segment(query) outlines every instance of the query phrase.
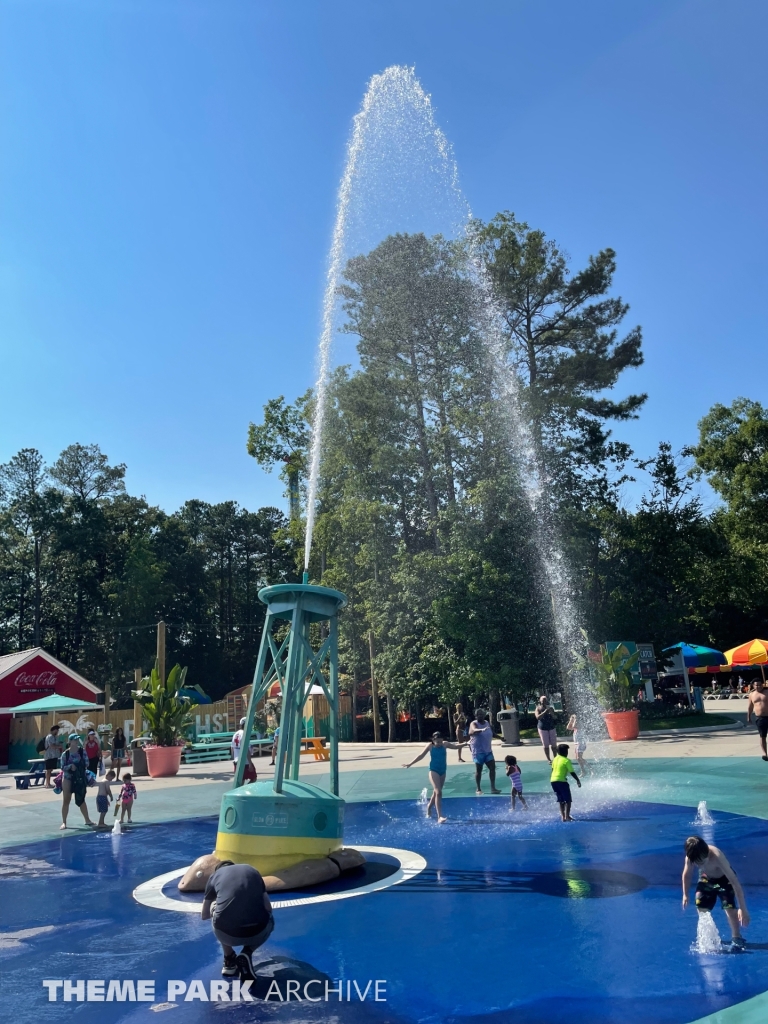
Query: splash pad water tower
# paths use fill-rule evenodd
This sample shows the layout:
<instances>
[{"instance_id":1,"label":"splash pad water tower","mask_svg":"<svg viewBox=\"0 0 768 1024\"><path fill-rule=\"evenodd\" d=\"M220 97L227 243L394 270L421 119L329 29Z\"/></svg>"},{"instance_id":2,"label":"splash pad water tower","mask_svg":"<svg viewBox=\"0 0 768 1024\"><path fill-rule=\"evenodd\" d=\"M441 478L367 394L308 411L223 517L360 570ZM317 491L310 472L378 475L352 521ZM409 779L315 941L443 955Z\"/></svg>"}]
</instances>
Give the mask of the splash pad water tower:
<instances>
[{"instance_id":1,"label":"splash pad water tower","mask_svg":"<svg viewBox=\"0 0 768 1024\"><path fill-rule=\"evenodd\" d=\"M347 604L345 595L333 589L310 585L305 572L303 584L282 584L261 589L258 596L268 607L247 713L241 750L248 751L257 706L276 681L282 690L282 710L274 780L242 785L247 757L240 756L233 787L222 799L215 856L238 863L250 863L265 876L308 859L321 859L342 846L344 801L339 798L338 757L339 714L338 657L338 611ZM304 705L313 685L320 685L330 705L330 792L298 780ZM327 622L327 634L316 649L311 640L310 625ZM279 644L272 634L276 619L289 623L288 632Z\"/></svg>"}]
</instances>

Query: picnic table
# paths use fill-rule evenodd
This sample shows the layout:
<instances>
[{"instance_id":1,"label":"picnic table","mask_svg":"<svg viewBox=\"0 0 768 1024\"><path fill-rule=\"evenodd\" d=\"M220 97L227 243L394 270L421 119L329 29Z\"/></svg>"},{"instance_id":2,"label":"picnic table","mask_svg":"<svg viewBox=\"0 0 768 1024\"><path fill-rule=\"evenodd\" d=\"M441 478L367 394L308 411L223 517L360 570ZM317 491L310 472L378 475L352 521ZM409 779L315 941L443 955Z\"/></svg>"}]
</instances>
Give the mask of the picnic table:
<instances>
[{"instance_id":1,"label":"picnic table","mask_svg":"<svg viewBox=\"0 0 768 1024\"><path fill-rule=\"evenodd\" d=\"M330 753L328 748L324 746L324 741L327 737L321 736L319 737L301 737L301 743L303 747L306 743L306 748L301 750L301 754L313 754L316 761L330 761Z\"/></svg>"},{"instance_id":2,"label":"picnic table","mask_svg":"<svg viewBox=\"0 0 768 1024\"><path fill-rule=\"evenodd\" d=\"M30 766L28 774L20 774L14 776L17 790L28 790L30 785L38 786L45 780L45 759L41 758L28 759Z\"/></svg>"}]
</instances>

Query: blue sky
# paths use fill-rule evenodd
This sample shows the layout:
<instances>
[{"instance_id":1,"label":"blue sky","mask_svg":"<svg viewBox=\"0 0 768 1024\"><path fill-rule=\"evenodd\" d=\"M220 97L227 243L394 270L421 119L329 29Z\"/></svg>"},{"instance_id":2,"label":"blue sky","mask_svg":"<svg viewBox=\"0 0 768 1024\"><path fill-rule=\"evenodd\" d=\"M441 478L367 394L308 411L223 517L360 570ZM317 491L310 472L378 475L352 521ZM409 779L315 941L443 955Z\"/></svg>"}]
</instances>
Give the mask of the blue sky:
<instances>
[{"instance_id":1,"label":"blue sky","mask_svg":"<svg viewBox=\"0 0 768 1024\"><path fill-rule=\"evenodd\" d=\"M761 400L768 367L766 336L766 97L768 5L763 2L689 0L408 1L320 0L1 0L0 28L0 462L22 447L36 446L51 460L70 442L98 443L113 461L128 463L127 487L171 511L188 498L286 506L278 477L265 475L245 453L246 426L272 395L295 396L312 384L326 256L349 126L371 75L394 63L414 65L454 148L465 193L480 218L506 208L556 238L577 265L605 245L618 251L617 290L632 306L627 323L644 327L646 363L620 386L651 395L639 421L616 429L644 457L666 438L678 447L695 440L697 421L713 403L744 395Z\"/></svg>"}]
</instances>

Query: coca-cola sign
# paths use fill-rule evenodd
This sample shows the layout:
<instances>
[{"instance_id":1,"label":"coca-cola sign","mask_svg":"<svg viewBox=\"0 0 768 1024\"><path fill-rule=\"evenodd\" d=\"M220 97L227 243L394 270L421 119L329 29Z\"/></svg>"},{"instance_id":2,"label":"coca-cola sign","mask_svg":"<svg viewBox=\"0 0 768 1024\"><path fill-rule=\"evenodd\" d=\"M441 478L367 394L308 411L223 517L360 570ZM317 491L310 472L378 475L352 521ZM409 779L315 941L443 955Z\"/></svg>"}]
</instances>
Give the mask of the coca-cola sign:
<instances>
[{"instance_id":1,"label":"coca-cola sign","mask_svg":"<svg viewBox=\"0 0 768 1024\"><path fill-rule=\"evenodd\" d=\"M37 673L33 673L21 671L16 677L14 681L14 686L24 692L34 692L44 690L53 690L59 677L59 673L54 670L49 670Z\"/></svg>"}]
</instances>

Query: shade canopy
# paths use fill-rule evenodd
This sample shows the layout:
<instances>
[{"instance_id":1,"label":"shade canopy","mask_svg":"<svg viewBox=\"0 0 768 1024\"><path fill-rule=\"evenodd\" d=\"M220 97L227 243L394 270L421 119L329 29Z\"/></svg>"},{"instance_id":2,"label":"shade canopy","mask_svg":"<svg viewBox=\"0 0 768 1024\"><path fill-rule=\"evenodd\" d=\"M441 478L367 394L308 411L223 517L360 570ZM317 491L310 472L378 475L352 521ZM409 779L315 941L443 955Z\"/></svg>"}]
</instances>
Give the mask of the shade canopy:
<instances>
[{"instance_id":1,"label":"shade canopy","mask_svg":"<svg viewBox=\"0 0 768 1024\"><path fill-rule=\"evenodd\" d=\"M768 664L768 641L756 639L740 645L725 652L725 659L729 665L744 666L754 665L758 666Z\"/></svg>"},{"instance_id":2,"label":"shade canopy","mask_svg":"<svg viewBox=\"0 0 768 1024\"><path fill-rule=\"evenodd\" d=\"M684 642L680 642L665 649L663 653L681 652L685 667L694 669L709 668L718 669L725 661L725 655L721 652L705 646L688 644Z\"/></svg>"},{"instance_id":3,"label":"shade canopy","mask_svg":"<svg viewBox=\"0 0 768 1024\"><path fill-rule=\"evenodd\" d=\"M11 710L13 715L22 714L44 714L52 712L96 710L103 710L103 705L93 703L56 694L52 694L24 704L15 706Z\"/></svg>"}]
</instances>

